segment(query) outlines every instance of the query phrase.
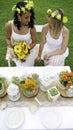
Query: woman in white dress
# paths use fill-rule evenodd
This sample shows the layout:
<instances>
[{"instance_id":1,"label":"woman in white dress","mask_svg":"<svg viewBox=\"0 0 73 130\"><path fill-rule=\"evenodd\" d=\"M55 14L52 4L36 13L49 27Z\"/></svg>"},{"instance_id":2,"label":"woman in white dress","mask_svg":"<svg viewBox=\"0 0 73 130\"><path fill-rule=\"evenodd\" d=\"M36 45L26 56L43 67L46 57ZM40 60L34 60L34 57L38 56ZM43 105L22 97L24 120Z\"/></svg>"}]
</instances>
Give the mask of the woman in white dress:
<instances>
[{"instance_id":1,"label":"woman in white dress","mask_svg":"<svg viewBox=\"0 0 73 130\"><path fill-rule=\"evenodd\" d=\"M65 25L64 27L64 22L65 24L68 20L66 16L64 16L64 13L62 9L58 9L54 11L53 11L50 9L47 10L48 19L48 23L44 25L43 30L42 28L41 43L39 47L39 49L38 56L36 60L39 61L42 59L44 60L45 65L59 66L63 66L66 58L68 56L69 52L68 48L69 32L68 28Z\"/></svg>"},{"instance_id":2,"label":"woman in white dress","mask_svg":"<svg viewBox=\"0 0 73 130\"><path fill-rule=\"evenodd\" d=\"M25 1L23 2L19 2L15 5L13 6L12 10L14 13L14 20L12 21L8 21L6 24L6 38L7 48L7 52L6 59L8 60L9 58L13 60L16 64L18 66L32 66L34 65L34 61L36 57L36 52L34 48L36 44L37 39L36 36L36 30L34 26L34 18L35 20L34 13L34 5L33 1ZM20 42L24 42L30 46L30 54L27 58L26 60L19 60L16 56L14 52L14 49L13 49L15 45L19 43Z\"/></svg>"}]
</instances>

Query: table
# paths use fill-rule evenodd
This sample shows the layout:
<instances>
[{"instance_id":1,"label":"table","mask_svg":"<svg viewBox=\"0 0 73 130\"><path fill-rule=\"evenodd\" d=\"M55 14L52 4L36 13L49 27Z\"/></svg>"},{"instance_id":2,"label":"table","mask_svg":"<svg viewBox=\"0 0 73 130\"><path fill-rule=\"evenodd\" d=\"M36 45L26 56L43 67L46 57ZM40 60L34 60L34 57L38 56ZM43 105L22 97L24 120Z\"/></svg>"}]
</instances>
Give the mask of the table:
<instances>
[{"instance_id":1,"label":"table","mask_svg":"<svg viewBox=\"0 0 73 130\"><path fill-rule=\"evenodd\" d=\"M53 66L39 67L26 67L20 66L22 67L19 66L15 66L17 67L0 67L0 75L1 75L9 79L13 76L19 76L19 77L25 74L28 75L26 74L37 73L41 76L41 75L46 73L50 75L48 76L54 76L62 71L67 71L65 70L70 71L71 71L70 67L68 66Z\"/></svg>"},{"instance_id":2,"label":"table","mask_svg":"<svg viewBox=\"0 0 73 130\"><path fill-rule=\"evenodd\" d=\"M20 107L21 111L22 109L25 115L25 120L22 126L17 129L18 130L23 130L30 129L28 130L37 129L35 130L41 129L39 130L48 129L44 127L41 122L40 118L40 114L43 108L41 108L34 114L31 113L28 108L24 107L22 107L21 109ZM56 110L60 110L59 111L62 117L62 121L60 127L57 129L60 130L58 129L63 130L67 130L68 128L68 130L72 129L73 130L73 115L72 117L73 113L73 107L55 107ZM4 121L5 117L5 114L8 112L10 112L8 111L14 108L9 108L3 111L0 111L0 130L9 130L5 125ZM50 107L47 109L49 110L52 108Z\"/></svg>"},{"instance_id":3,"label":"table","mask_svg":"<svg viewBox=\"0 0 73 130\"><path fill-rule=\"evenodd\" d=\"M59 111L62 117L62 121L60 127L59 126L58 130L61 129L59 130L63 129L61 130L66 129L66 130L69 129L73 129L73 121L72 123L73 117L73 106L72 106L73 104L70 104L66 105L68 104L57 105L57 103L55 106L55 103L51 105L50 105L46 103L45 102L45 106L44 104L43 106L44 102L37 111L33 114L29 111L28 106L29 105L25 105L23 104L22 106L16 103L16 106L14 102L13 102L15 106L11 105L13 106L9 106L4 110L0 110L0 129L3 130L8 130L8 129L5 125L4 121L6 113L10 111L11 110L19 108L19 109L23 110L23 111L25 115L25 120L21 127L17 128L17 130L30 129L47 129L47 128L43 126L42 122L40 120L40 114L41 112L44 108L50 110L53 108ZM58 66L52 67L54 66L40 67L21 67L17 66L19 67L0 67L0 76L2 76L6 77L10 80L12 76L19 76L19 77L25 74L36 73L36 72L39 73L40 77L43 73L44 75L46 71L48 75L49 72L49 76L53 77L57 74L64 70L64 71L66 70L71 71L69 66ZM72 98L71 100L71 103L73 102L72 100L73 100ZM30 104L30 101L29 102Z\"/></svg>"}]
</instances>

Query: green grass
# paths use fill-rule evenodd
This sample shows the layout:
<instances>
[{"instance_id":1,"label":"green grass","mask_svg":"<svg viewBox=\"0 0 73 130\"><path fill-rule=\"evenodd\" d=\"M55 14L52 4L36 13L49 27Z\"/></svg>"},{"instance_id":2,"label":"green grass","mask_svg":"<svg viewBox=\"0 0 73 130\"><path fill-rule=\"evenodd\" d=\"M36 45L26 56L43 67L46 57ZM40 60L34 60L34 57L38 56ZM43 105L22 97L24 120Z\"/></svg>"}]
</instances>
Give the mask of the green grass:
<instances>
[{"instance_id":1,"label":"green grass","mask_svg":"<svg viewBox=\"0 0 73 130\"><path fill-rule=\"evenodd\" d=\"M62 8L65 12L65 13L68 17L69 20L67 24L65 25L69 28L70 32L69 45L68 44L70 52L70 53L66 60L65 65L67 65L71 67L71 68L73 72L73 47L72 43L73 45L73 14L72 16L73 12L73 8L72 6L73 0L33 0L35 5L35 15L36 19L35 20L35 24L44 24L48 22L46 18L46 10L49 8L54 9L58 8ZM13 5L17 3L15 2L18 2L18 0L0 0L0 66L7 66L7 61L5 60L6 50L7 45L6 47L5 36L5 23L9 20L13 19L13 14L11 10ZM40 42L40 34L36 35L38 36L38 42Z\"/></svg>"}]
</instances>

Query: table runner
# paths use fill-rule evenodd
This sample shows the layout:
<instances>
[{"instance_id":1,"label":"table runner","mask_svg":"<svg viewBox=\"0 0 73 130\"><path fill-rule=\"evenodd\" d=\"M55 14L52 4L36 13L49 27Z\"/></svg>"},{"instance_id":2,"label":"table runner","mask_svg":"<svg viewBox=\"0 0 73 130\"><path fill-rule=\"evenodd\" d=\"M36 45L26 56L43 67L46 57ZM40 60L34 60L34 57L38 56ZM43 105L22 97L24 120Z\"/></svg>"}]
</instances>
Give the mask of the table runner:
<instances>
[{"instance_id":1,"label":"table runner","mask_svg":"<svg viewBox=\"0 0 73 130\"><path fill-rule=\"evenodd\" d=\"M42 92L40 89L36 97L40 102L41 104L41 106L73 106L73 96L72 98L68 98L62 97L61 94L57 101L53 102L50 102L49 100L46 92ZM4 96L6 97L0 98L0 103L5 102L6 102L9 107L20 106L18 107L26 106L30 105L34 100L35 97L29 98L25 97L21 91L20 95L21 93L21 96L19 100L14 102L9 100L8 95Z\"/></svg>"}]
</instances>

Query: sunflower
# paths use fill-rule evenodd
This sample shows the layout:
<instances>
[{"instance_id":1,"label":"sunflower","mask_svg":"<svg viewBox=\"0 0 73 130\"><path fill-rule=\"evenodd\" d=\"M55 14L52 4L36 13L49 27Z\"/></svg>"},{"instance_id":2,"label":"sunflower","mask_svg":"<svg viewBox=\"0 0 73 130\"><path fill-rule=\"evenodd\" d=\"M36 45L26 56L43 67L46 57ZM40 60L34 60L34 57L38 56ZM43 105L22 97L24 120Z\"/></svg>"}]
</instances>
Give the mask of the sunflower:
<instances>
[{"instance_id":1,"label":"sunflower","mask_svg":"<svg viewBox=\"0 0 73 130\"><path fill-rule=\"evenodd\" d=\"M14 52L16 56L19 60L24 60L25 61L28 57L30 54L30 46L24 42L21 42L17 43L14 47Z\"/></svg>"},{"instance_id":2,"label":"sunflower","mask_svg":"<svg viewBox=\"0 0 73 130\"><path fill-rule=\"evenodd\" d=\"M14 51L16 54L21 52L22 51L19 45L15 45L17 46L14 46Z\"/></svg>"}]
</instances>

